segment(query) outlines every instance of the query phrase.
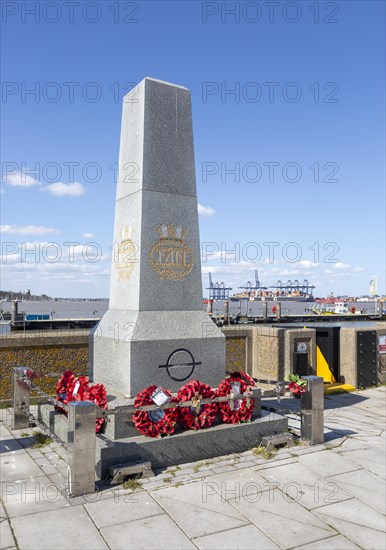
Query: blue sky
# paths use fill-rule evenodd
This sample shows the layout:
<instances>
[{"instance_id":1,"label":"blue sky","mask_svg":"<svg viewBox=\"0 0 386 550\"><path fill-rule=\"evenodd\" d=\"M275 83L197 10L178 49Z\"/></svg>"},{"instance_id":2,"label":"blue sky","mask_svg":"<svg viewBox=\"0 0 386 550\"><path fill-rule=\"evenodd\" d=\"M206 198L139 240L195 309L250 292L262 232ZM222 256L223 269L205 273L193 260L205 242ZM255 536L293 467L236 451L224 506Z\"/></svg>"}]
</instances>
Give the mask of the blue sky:
<instances>
[{"instance_id":1,"label":"blue sky","mask_svg":"<svg viewBox=\"0 0 386 550\"><path fill-rule=\"evenodd\" d=\"M384 87L385 16L383 1L295 2L123 2L71 2L63 2L2 2L2 171L1 216L3 249L1 288L58 296L89 297L108 296L115 195L114 171L118 159L122 96L146 75L180 84L191 89L201 238L204 247L203 278L206 287L208 271L235 289L251 277L257 267L262 284L306 278L316 285L316 295L331 293L368 294L370 278L378 277L378 293L384 293L385 146ZM25 13L35 5L36 13Z\"/></svg>"}]
</instances>

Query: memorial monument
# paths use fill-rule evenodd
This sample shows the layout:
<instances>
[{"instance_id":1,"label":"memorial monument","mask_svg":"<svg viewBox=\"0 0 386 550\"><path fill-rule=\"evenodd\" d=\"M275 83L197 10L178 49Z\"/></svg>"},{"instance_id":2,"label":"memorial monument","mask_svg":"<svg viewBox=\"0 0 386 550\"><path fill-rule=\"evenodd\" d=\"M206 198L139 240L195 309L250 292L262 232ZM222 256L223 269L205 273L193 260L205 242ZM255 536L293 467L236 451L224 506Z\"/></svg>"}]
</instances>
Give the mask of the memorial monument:
<instances>
[{"instance_id":1,"label":"memorial monument","mask_svg":"<svg viewBox=\"0 0 386 550\"><path fill-rule=\"evenodd\" d=\"M146 78L124 97L121 132L118 182L117 186L109 308L91 335L91 378L107 386L109 393L134 396L144 388L154 384L175 391L189 379L198 379L215 387L225 377L225 339L221 331L204 312L201 275L200 249L190 91L184 87L151 78Z\"/></svg>"},{"instance_id":2,"label":"memorial monument","mask_svg":"<svg viewBox=\"0 0 386 550\"><path fill-rule=\"evenodd\" d=\"M103 426L103 435L95 440L96 472L98 477L116 483L133 474L143 475L150 470L247 450L259 444L264 436L285 433L288 429L288 419L261 409L261 391L247 375L241 375L240 380L233 384L225 379L225 337L203 309L198 216L193 144L190 92L186 88L151 78L146 78L124 98L119 161L119 180L117 186L109 309L90 335L90 380L106 385L108 411L95 406L93 415L98 413L98 426ZM55 433L60 433L63 422L53 403L46 408L38 407L40 419ZM184 391L190 379L195 389L187 400L182 397L177 410L164 390L153 391L150 386L161 386L173 392ZM166 430L149 430L167 418L166 407L174 415ZM150 404L139 405L134 399L144 389L150 392ZM67 432L60 437L72 444L75 430L81 430L80 423L74 420L74 432L68 432L68 424L65 419ZM214 394L221 382L229 384L229 392ZM227 417L220 413L220 403L229 403ZM240 409L240 415L236 423L228 417ZM241 381L244 377L245 388L240 399ZM204 385L209 394L205 398L201 392ZM92 434L97 420L92 416ZM86 440L79 434L81 447ZM241 412L242 402L247 409Z\"/></svg>"}]
</instances>

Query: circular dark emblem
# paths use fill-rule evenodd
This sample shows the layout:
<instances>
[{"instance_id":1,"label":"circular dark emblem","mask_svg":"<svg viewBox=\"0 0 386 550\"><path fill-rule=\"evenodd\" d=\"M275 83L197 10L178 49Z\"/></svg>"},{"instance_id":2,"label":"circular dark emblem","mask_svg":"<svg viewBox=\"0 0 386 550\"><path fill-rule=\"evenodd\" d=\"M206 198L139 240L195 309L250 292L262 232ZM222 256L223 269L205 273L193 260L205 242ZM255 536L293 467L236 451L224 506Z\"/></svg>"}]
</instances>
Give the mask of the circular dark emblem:
<instances>
[{"instance_id":1,"label":"circular dark emblem","mask_svg":"<svg viewBox=\"0 0 386 550\"><path fill-rule=\"evenodd\" d=\"M188 350L184 348L179 348L171 353L168 358L166 364L163 365L159 365L159 368L165 368L170 378L176 381L184 381L191 377L195 369L195 367L200 365L203 363L195 361L193 354Z\"/></svg>"}]
</instances>

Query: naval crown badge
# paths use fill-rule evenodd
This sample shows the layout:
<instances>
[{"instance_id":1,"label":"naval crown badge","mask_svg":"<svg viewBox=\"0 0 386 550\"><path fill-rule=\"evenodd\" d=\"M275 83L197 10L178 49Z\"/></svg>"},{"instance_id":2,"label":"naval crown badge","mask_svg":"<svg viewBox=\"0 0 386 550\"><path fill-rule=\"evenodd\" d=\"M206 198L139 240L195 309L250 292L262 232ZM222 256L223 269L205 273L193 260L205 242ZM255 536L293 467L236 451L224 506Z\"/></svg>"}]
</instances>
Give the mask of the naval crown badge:
<instances>
[{"instance_id":1,"label":"naval crown badge","mask_svg":"<svg viewBox=\"0 0 386 550\"><path fill-rule=\"evenodd\" d=\"M150 264L161 280L182 280L192 271L193 265L193 259L192 252L184 241L187 234L187 230L178 225L172 224L161 224L155 228L159 236L159 241L154 244L151 249L149 255Z\"/></svg>"},{"instance_id":2,"label":"naval crown badge","mask_svg":"<svg viewBox=\"0 0 386 550\"><path fill-rule=\"evenodd\" d=\"M137 254L137 245L132 241L133 227L131 226L124 226L120 232L120 239L115 256L115 263L118 275L118 279L129 279L131 275L136 263L138 263Z\"/></svg>"}]
</instances>

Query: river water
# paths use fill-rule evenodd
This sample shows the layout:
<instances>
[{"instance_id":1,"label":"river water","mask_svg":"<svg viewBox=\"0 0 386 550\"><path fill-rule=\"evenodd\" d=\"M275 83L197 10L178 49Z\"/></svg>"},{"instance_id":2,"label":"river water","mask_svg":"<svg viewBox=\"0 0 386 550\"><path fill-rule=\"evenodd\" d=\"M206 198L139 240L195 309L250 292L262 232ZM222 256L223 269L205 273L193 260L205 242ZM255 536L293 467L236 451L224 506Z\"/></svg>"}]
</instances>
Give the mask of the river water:
<instances>
[{"instance_id":1,"label":"river water","mask_svg":"<svg viewBox=\"0 0 386 550\"><path fill-rule=\"evenodd\" d=\"M101 300L75 300L23 301L18 303L18 313L29 314L47 314L54 319L78 319L101 318L108 308L108 299ZM238 314L262 317L263 313L264 302L241 300L241 301L229 301L229 313L234 316ZM281 303L281 312L283 316L290 315L303 315L310 314L310 322L315 318L310 311L311 302L285 301ZM374 321L353 320L336 323L332 315L329 324L339 326L352 325L353 322L359 327L366 327L371 328L376 326ZM376 304L373 302L349 302L348 307L354 306L368 314L374 315L376 310ZM224 314L224 301L215 301L213 304L213 314ZM12 307L11 302L5 301L0 303L0 320L2 312L11 312ZM277 302L273 301L268 301L268 313L273 319L272 307L277 306ZM0 323L0 333L8 332L10 330L9 323Z\"/></svg>"},{"instance_id":2,"label":"river water","mask_svg":"<svg viewBox=\"0 0 386 550\"><path fill-rule=\"evenodd\" d=\"M32 301L23 301L18 303L18 312L24 314L48 314L53 319L80 319L101 318L108 308L108 299L103 300L84 300ZM3 312L11 312L12 306L10 301L5 301L0 304L0 319ZM11 332L9 322L0 322L0 334Z\"/></svg>"}]
</instances>

